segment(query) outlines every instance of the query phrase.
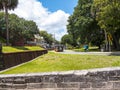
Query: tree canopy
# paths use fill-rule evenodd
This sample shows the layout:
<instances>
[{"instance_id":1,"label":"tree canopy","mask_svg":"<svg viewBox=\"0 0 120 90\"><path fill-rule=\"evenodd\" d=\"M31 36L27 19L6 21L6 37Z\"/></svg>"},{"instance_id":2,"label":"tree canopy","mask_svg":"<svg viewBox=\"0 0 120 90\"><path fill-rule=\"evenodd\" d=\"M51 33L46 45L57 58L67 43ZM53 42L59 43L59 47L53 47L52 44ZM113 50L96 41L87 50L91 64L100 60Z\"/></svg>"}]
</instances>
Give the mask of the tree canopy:
<instances>
[{"instance_id":1,"label":"tree canopy","mask_svg":"<svg viewBox=\"0 0 120 90\"><path fill-rule=\"evenodd\" d=\"M2 9L6 8L10 10L12 9L13 10L17 7L18 3L18 0L0 0L0 10L4 10Z\"/></svg>"},{"instance_id":2,"label":"tree canopy","mask_svg":"<svg viewBox=\"0 0 120 90\"><path fill-rule=\"evenodd\" d=\"M40 31L40 36L42 36L44 40L45 40L47 44L52 45L53 42L55 41L53 35L48 33L46 32L48 31L42 31L44 30Z\"/></svg>"},{"instance_id":3,"label":"tree canopy","mask_svg":"<svg viewBox=\"0 0 120 90\"><path fill-rule=\"evenodd\" d=\"M87 44L91 43L93 45L99 46L105 43L105 35L107 39L107 40L111 41L108 43L114 43L110 45L112 45L116 48L117 47L119 47L120 31L120 0L78 0L78 3L74 10L73 14L69 17L68 22L67 28L68 32L68 34L72 35L73 39L73 41L74 45L72 46L77 46L79 42L79 44L83 44L87 43ZM116 39L117 38L119 39Z\"/></svg>"},{"instance_id":4,"label":"tree canopy","mask_svg":"<svg viewBox=\"0 0 120 90\"><path fill-rule=\"evenodd\" d=\"M18 4L18 0L0 0L0 10L5 10L5 15L6 29L6 42L7 40L6 44L9 45L9 34L8 21L8 10L12 10L10 9L14 10L16 8Z\"/></svg>"},{"instance_id":5,"label":"tree canopy","mask_svg":"<svg viewBox=\"0 0 120 90\"><path fill-rule=\"evenodd\" d=\"M83 44L92 42L92 40L94 40L93 42L96 40L101 38L101 32L99 26L98 26L96 21L95 18L91 12L91 8L92 6L93 0L79 0L78 3L79 4L75 7L73 15L72 14L69 18L67 27L68 33L72 35L73 36L74 44L75 42L77 46L78 43ZM99 43L92 43L97 45L102 43L101 41Z\"/></svg>"},{"instance_id":6,"label":"tree canopy","mask_svg":"<svg viewBox=\"0 0 120 90\"><path fill-rule=\"evenodd\" d=\"M120 29L120 24L119 26L120 22L120 0L101 0L103 1L99 0L94 0L93 7L93 9L96 13L96 20L98 21L98 25L103 29L108 30L106 31L113 33L111 32L116 32L114 31Z\"/></svg>"},{"instance_id":7,"label":"tree canopy","mask_svg":"<svg viewBox=\"0 0 120 90\"><path fill-rule=\"evenodd\" d=\"M61 43L66 45L67 44L72 45L73 43L73 39L71 35L67 34L66 34L62 37L61 42Z\"/></svg>"},{"instance_id":8,"label":"tree canopy","mask_svg":"<svg viewBox=\"0 0 120 90\"><path fill-rule=\"evenodd\" d=\"M24 39L24 41L28 41L33 39L34 38L34 34L39 34L39 30L35 22L33 21L29 21L22 18L19 18L17 15L13 14L9 14L9 22L8 26L9 26L10 33L9 37L10 35L10 43L12 43L21 39ZM0 27L0 36L1 36L5 39L6 38L5 33L6 33L4 23L5 25L5 19L2 17L4 17L4 13L1 12L0 15L0 24L1 22Z\"/></svg>"},{"instance_id":9,"label":"tree canopy","mask_svg":"<svg viewBox=\"0 0 120 90\"><path fill-rule=\"evenodd\" d=\"M119 41L116 41L116 36L114 34L120 30L120 0L101 0L103 1L99 0L94 0L92 9L94 13L95 11L96 13L96 20L98 21L98 25L99 25L101 29L105 30L107 34L107 38L109 42L113 42L112 41L114 37L115 45L116 43L118 49L119 45Z\"/></svg>"}]
</instances>

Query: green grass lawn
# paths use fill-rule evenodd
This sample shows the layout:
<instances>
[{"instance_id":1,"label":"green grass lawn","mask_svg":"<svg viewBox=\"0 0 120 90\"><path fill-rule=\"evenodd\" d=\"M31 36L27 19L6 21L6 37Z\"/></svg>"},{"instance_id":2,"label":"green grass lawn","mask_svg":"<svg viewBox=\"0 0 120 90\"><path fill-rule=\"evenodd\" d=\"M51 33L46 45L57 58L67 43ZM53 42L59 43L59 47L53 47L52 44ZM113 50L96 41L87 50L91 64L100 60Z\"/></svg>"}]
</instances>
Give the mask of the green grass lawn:
<instances>
[{"instance_id":1,"label":"green grass lawn","mask_svg":"<svg viewBox=\"0 0 120 90\"><path fill-rule=\"evenodd\" d=\"M6 53L7 52L19 52L29 50L42 50L44 49L39 46L21 46L23 47L18 46L14 47L8 46L3 46L2 52Z\"/></svg>"},{"instance_id":2,"label":"green grass lawn","mask_svg":"<svg viewBox=\"0 0 120 90\"><path fill-rule=\"evenodd\" d=\"M12 74L25 73L29 73L44 72L59 71L76 70L88 69L97 68L109 67L120 66L120 56L103 56L97 55L99 56L93 55L77 55L61 54L49 52L48 54L41 56L35 60L31 62L29 62L23 65L19 66L15 68L1 73L2 74Z\"/></svg>"},{"instance_id":3,"label":"green grass lawn","mask_svg":"<svg viewBox=\"0 0 120 90\"><path fill-rule=\"evenodd\" d=\"M99 47L89 47L88 51L91 52L96 52L101 51L97 48ZM84 48L83 47L78 49L73 49L73 51L80 52L84 52Z\"/></svg>"}]
</instances>

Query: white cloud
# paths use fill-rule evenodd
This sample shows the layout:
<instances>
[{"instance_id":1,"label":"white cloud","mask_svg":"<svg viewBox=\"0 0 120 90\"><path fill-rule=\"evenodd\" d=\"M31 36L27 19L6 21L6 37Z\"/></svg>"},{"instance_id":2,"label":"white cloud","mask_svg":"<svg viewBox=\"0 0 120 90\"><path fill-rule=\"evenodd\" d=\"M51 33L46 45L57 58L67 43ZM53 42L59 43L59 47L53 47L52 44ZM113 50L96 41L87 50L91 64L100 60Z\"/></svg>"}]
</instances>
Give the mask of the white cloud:
<instances>
[{"instance_id":1,"label":"white cloud","mask_svg":"<svg viewBox=\"0 0 120 90\"><path fill-rule=\"evenodd\" d=\"M10 11L10 13L14 13L18 15L20 17L24 18L28 20L32 20L36 22L40 30L44 30L48 31L48 33L54 34L55 32L55 36L57 40L61 40L60 39L63 35L67 33L66 27L67 23L67 20L69 16L70 15L64 12L65 11L59 10L58 11L51 13L53 12L51 12L46 8L41 5L43 4L36 0L19 0L19 2L18 6L14 11Z\"/></svg>"}]
</instances>

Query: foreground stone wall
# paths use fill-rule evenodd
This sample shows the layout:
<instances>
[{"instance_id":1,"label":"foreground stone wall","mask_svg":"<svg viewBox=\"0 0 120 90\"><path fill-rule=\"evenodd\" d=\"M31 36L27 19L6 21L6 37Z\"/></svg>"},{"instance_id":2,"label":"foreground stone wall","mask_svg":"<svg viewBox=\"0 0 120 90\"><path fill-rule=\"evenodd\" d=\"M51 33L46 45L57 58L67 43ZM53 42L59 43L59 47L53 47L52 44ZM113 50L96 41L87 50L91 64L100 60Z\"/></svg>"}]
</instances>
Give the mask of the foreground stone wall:
<instances>
[{"instance_id":1,"label":"foreground stone wall","mask_svg":"<svg viewBox=\"0 0 120 90\"><path fill-rule=\"evenodd\" d=\"M43 73L26 74L8 75L0 75L0 90L14 90L18 89L23 90L120 90L120 68L118 67L114 68L110 68L96 69L89 70L75 71L59 72Z\"/></svg>"}]
</instances>

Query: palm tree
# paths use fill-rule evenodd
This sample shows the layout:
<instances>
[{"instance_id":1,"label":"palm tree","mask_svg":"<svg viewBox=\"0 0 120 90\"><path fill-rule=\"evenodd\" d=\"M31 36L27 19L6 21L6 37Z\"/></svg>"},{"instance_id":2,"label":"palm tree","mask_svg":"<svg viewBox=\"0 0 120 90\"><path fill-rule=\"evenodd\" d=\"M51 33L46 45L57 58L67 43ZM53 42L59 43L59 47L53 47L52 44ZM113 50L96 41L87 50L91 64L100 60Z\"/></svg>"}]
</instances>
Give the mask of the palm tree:
<instances>
[{"instance_id":1,"label":"palm tree","mask_svg":"<svg viewBox=\"0 0 120 90\"><path fill-rule=\"evenodd\" d=\"M5 14L6 28L6 42L7 40L6 44L9 45L9 36L8 23L8 10L13 10L17 7L18 3L18 0L0 0L0 10L5 10Z\"/></svg>"}]
</instances>

